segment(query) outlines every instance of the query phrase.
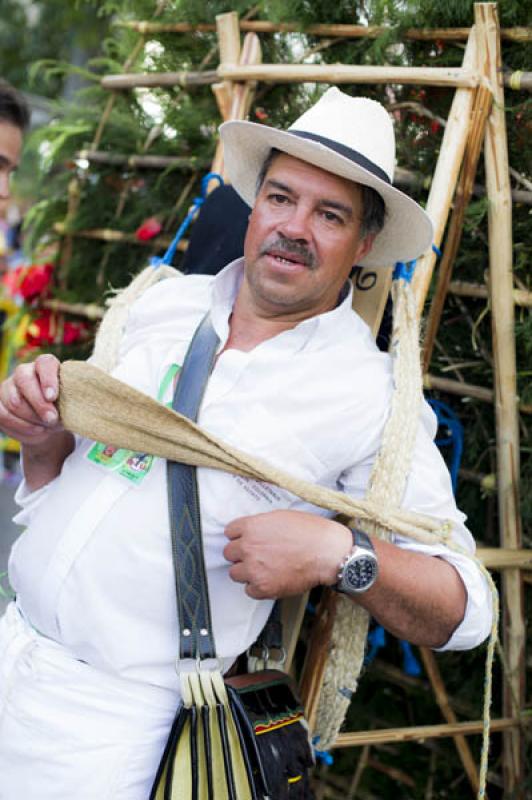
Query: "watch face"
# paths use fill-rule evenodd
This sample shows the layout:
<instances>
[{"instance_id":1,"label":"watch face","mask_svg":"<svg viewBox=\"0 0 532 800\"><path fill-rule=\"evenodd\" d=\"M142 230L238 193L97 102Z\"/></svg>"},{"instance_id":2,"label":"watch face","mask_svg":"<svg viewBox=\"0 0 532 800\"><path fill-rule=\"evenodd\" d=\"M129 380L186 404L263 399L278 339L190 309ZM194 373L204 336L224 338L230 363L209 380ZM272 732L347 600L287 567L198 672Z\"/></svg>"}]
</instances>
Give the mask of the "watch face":
<instances>
[{"instance_id":1,"label":"watch face","mask_svg":"<svg viewBox=\"0 0 532 800\"><path fill-rule=\"evenodd\" d=\"M355 591L360 591L369 587L375 579L377 574L377 562L375 558L370 556L362 556L355 559L347 564L343 576L343 582L351 589Z\"/></svg>"}]
</instances>

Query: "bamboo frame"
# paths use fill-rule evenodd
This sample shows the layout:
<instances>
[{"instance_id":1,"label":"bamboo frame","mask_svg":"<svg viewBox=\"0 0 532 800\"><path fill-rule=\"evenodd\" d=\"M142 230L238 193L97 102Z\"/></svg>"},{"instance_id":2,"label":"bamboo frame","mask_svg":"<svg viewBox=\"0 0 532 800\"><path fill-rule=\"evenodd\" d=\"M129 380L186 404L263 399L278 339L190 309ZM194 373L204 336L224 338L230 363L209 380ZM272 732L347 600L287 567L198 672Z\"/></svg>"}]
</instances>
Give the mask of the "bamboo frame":
<instances>
[{"instance_id":1,"label":"bamboo frame","mask_svg":"<svg viewBox=\"0 0 532 800\"><path fill-rule=\"evenodd\" d=\"M478 84L478 75L472 70L465 68L441 68L343 65L289 64L263 64L259 66L246 66L223 64L218 68L218 78L240 81L252 80L279 83L309 82L338 84L347 83L391 83L473 88Z\"/></svg>"},{"instance_id":2,"label":"bamboo frame","mask_svg":"<svg viewBox=\"0 0 532 800\"><path fill-rule=\"evenodd\" d=\"M447 294L455 259L461 242L464 218L473 190L474 178L477 170L487 119L491 109L492 97L490 90L484 86L480 86L476 89L463 163L455 195L454 204L442 259L439 267L437 284L428 314L423 347L423 367L426 372L430 364L435 340Z\"/></svg>"},{"instance_id":3,"label":"bamboo frame","mask_svg":"<svg viewBox=\"0 0 532 800\"><path fill-rule=\"evenodd\" d=\"M449 293L460 296L483 299L489 299L489 292L486 284L480 284L463 281L451 281L449 285ZM518 306L532 308L532 292L513 288L512 295L514 304Z\"/></svg>"},{"instance_id":4,"label":"bamboo frame","mask_svg":"<svg viewBox=\"0 0 532 800\"><path fill-rule=\"evenodd\" d=\"M470 90L462 89L455 92L442 142L439 156L426 205L426 210L434 225L433 243L438 247L441 243L466 146L469 127L469 120L473 109L474 94ZM418 315L421 316L424 304L429 288L436 259L435 253L430 251L418 259L412 283L416 298ZM476 64L476 40L473 28L464 53L463 66L472 70Z\"/></svg>"},{"instance_id":5,"label":"bamboo frame","mask_svg":"<svg viewBox=\"0 0 532 800\"><path fill-rule=\"evenodd\" d=\"M394 728L382 730L372 730L361 732L340 733L332 747L336 748L353 747L367 745L376 745L414 741L422 742L427 739L453 737L457 735L470 735L483 733L483 722L481 720L463 722L421 726L414 726L403 728ZM491 728L493 732L499 731L516 730L523 726L532 724L532 717L520 718L503 718L491 720Z\"/></svg>"},{"instance_id":6,"label":"bamboo frame","mask_svg":"<svg viewBox=\"0 0 532 800\"><path fill-rule=\"evenodd\" d=\"M302 30L300 23L274 23L262 20L240 20L240 28L242 32L271 33L302 33L330 38L376 38L390 30L388 26L372 26L341 24L313 24ZM145 21L116 21L115 26L129 28L143 34L209 32L216 30L215 25L210 23L191 24L186 22L176 23L152 23ZM401 37L408 40L431 41L464 41L468 39L470 27L454 28L422 29L411 28L402 32ZM511 41L522 42L532 41L532 29L524 27L501 28L501 38Z\"/></svg>"},{"instance_id":7,"label":"bamboo frame","mask_svg":"<svg viewBox=\"0 0 532 800\"><path fill-rule=\"evenodd\" d=\"M497 478L501 543L506 548L520 548L522 540L519 503L519 424L515 399L517 394L512 261L512 224L508 157L498 19L496 3L476 3L474 8L480 70L491 85L494 101L488 123L484 150L487 188L490 271L490 294L494 359L496 431L497 437ZM503 714L517 718L524 703L525 662L524 645L523 586L519 569L505 571L503 578L504 618L503 638L508 666L503 699ZM524 742L519 730L513 730L504 736L504 770L505 790L519 800L524 797Z\"/></svg>"}]
</instances>

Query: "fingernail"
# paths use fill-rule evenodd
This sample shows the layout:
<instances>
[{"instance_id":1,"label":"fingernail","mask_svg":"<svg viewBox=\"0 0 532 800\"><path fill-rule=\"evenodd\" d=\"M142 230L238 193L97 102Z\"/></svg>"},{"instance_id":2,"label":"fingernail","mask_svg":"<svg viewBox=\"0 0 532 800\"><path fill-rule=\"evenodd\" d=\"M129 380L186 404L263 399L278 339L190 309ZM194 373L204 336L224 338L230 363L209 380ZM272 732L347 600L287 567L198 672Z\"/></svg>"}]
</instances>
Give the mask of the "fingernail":
<instances>
[{"instance_id":1,"label":"fingernail","mask_svg":"<svg viewBox=\"0 0 532 800\"><path fill-rule=\"evenodd\" d=\"M52 424L56 422L58 418L56 412L50 411L45 414L45 420L47 423Z\"/></svg>"},{"instance_id":2,"label":"fingernail","mask_svg":"<svg viewBox=\"0 0 532 800\"><path fill-rule=\"evenodd\" d=\"M17 405L20 403L20 398L18 392L12 390L11 395L11 400L12 404Z\"/></svg>"},{"instance_id":3,"label":"fingernail","mask_svg":"<svg viewBox=\"0 0 532 800\"><path fill-rule=\"evenodd\" d=\"M49 387L44 390L45 399L49 400L53 400L55 398L56 394L54 389L50 387Z\"/></svg>"}]
</instances>

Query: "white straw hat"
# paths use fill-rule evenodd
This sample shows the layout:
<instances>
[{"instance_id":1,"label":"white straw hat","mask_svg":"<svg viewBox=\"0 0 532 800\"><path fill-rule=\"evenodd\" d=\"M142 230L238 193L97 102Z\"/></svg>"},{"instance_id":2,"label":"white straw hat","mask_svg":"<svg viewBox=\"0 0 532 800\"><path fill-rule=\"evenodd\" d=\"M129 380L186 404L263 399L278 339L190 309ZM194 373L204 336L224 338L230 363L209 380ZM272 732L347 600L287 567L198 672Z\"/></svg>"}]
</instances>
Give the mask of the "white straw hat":
<instances>
[{"instance_id":1,"label":"white straw hat","mask_svg":"<svg viewBox=\"0 0 532 800\"><path fill-rule=\"evenodd\" d=\"M408 261L418 257L430 248L433 235L433 226L426 212L412 199L392 186L395 161L395 140L392 122L384 107L377 102L367 98L354 98L334 87L329 89L314 106L309 109L285 131L246 121L230 121L221 125L220 132L224 147L224 160L228 175L235 189L248 205L254 205L259 172L272 147L283 152L350 180L374 188L385 201L386 213L384 227L375 240L372 251L359 263L364 266L386 266L399 261Z\"/></svg>"}]
</instances>

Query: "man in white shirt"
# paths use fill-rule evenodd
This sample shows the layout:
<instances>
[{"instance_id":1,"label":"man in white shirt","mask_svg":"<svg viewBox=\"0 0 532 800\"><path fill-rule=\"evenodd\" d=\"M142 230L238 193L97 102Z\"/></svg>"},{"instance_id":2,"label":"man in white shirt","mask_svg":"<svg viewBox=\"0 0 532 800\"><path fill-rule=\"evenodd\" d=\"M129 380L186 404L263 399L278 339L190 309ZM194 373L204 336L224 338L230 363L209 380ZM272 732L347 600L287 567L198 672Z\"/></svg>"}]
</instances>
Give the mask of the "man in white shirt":
<instances>
[{"instance_id":1,"label":"man in white shirt","mask_svg":"<svg viewBox=\"0 0 532 800\"><path fill-rule=\"evenodd\" d=\"M200 412L198 424L229 442L309 480L362 497L380 442L393 391L390 358L377 350L364 323L352 312L347 278L354 264L384 264L414 258L431 246L432 226L422 209L391 185L394 158L393 133L387 113L373 101L351 98L333 88L285 133L250 123L228 123L222 128L227 168L236 189L252 207L243 258L227 266L218 277L190 276L162 282L149 290L132 308L114 376L167 403L192 335L207 310L221 344ZM0 753L5 798L64 796L146 799L179 696L174 665L178 639L163 463L146 454L135 454L74 437L62 428L56 412L58 362L44 355L33 364L23 365L0 387L0 426L22 442L25 483L17 496L23 509L17 519L29 528L16 544L10 560L10 580L18 596L0 625ZM281 489L218 471L198 469L202 526L217 652L227 666L253 642L265 622L274 598L297 594L319 584L337 585L340 566L356 562L359 545L351 530ZM425 546L396 536L393 543L370 541L378 569L351 586L344 576L339 586L396 636L431 647L469 648L489 634L491 602L485 580L470 560L439 545ZM449 477L432 439L436 430L432 412L424 407L403 506L453 523L455 540L470 552L475 547L453 500ZM40 766L38 790L25 769L26 737Z\"/></svg>"}]
</instances>

